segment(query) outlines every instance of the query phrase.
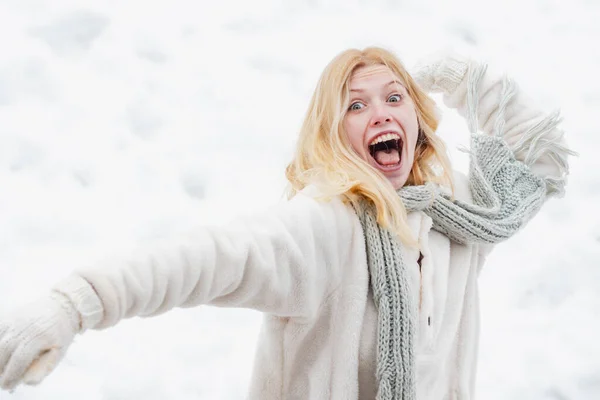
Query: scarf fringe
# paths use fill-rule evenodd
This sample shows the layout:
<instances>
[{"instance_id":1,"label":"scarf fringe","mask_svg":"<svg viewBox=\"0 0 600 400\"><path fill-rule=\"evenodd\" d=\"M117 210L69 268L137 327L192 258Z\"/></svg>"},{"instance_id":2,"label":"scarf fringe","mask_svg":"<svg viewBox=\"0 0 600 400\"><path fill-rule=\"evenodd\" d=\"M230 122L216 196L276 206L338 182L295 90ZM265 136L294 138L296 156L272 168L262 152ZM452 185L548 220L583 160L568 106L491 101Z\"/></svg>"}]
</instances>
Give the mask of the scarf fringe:
<instances>
[{"instance_id":1,"label":"scarf fringe","mask_svg":"<svg viewBox=\"0 0 600 400\"><path fill-rule=\"evenodd\" d=\"M468 128L471 133L474 133L478 131L478 113L477 113L479 97L479 89L480 83L487 69L487 64L480 64L477 68L473 68L473 64L470 64L468 70L467 95L468 115L467 119L468 123Z\"/></svg>"},{"instance_id":2,"label":"scarf fringe","mask_svg":"<svg viewBox=\"0 0 600 400\"><path fill-rule=\"evenodd\" d=\"M542 177L546 184L548 195L563 196L569 172L568 163L568 156L578 156L576 152L566 147L562 142L564 131L558 129L558 125L562 122L560 111L556 110L542 118L522 134L517 142L509 146L518 159L530 168L543 157L548 157L557 167L559 171L558 176L550 176ZM473 134L478 133L478 117L479 95L481 81L487 70L487 64L476 65L472 64L469 67L467 86L468 122L469 131ZM517 87L514 81L505 75L502 82L503 86L493 130L493 136L503 138L505 134L505 112L510 102L517 93ZM470 150L458 149L471 155Z\"/></svg>"},{"instance_id":3,"label":"scarf fringe","mask_svg":"<svg viewBox=\"0 0 600 400\"><path fill-rule=\"evenodd\" d=\"M505 124L505 112L509 102L516 94L516 86L513 80L506 76L504 76L503 81L503 88L502 93L499 104L498 116L495 122L494 131L494 135L497 137L503 137Z\"/></svg>"},{"instance_id":4,"label":"scarf fringe","mask_svg":"<svg viewBox=\"0 0 600 400\"><path fill-rule=\"evenodd\" d=\"M544 177L548 188L548 194L559 196L563 196L569 170L568 165L568 156L576 156L577 153L569 149L561 143L564 136L564 131L558 129L558 125L563 121L559 111L557 110L547 116L541 119L522 134L520 140L511 147L515 154L524 154L523 160L524 164L531 167L543 157L548 157L557 167L560 175L556 176ZM559 132L558 136L555 132Z\"/></svg>"}]
</instances>

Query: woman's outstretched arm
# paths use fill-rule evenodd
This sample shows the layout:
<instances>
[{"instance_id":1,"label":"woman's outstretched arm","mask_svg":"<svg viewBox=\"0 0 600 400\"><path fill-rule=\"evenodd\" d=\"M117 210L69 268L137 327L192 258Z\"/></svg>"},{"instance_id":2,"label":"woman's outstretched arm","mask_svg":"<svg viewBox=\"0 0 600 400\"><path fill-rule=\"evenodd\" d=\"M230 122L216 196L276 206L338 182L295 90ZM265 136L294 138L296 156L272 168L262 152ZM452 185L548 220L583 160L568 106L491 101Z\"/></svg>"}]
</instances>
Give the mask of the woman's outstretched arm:
<instances>
[{"instance_id":1,"label":"woman's outstretched arm","mask_svg":"<svg viewBox=\"0 0 600 400\"><path fill-rule=\"evenodd\" d=\"M316 311L338 269L342 267L355 231L355 218L338 198L326 204L302 194L293 199L259 217L239 219L223 227L201 229L193 235L174 241L167 241L127 259L123 258L108 265L101 265L96 268L77 271L72 278L83 279L90 284L94 291L90 296L97 294L103 306L102 316L93 328L104 328L113 325L123 318L156 315L177 307L189 307L203 304L250 308L277 315L292 317L307 317Z\"/></svg>"},{"instance_id":2,"label":"woman's outstretched arm","mask_svg":"<svg viewBox=\"0 0 600 400\"><path fill-rule=\"evenodd\" d=\"M183 239L167 241L138 252L135 256L109 259L91 268L81 269L59 283L46 295L0 320L0 389L12 389L20 383L37 384L50 373L65 354L75 335L89 329L103 329L113 325L123 318L158 315L175 307L188 307L204 304L233 307L246 307L282 316L304 318L313 315L342 275L339 270L344 267L353 247L357 248L362 242L360 224L354 213L337 199L322 203L301 192L296 197L261 216L239 219L224 227L203 229Z\"/></svg>"}]
</instances>

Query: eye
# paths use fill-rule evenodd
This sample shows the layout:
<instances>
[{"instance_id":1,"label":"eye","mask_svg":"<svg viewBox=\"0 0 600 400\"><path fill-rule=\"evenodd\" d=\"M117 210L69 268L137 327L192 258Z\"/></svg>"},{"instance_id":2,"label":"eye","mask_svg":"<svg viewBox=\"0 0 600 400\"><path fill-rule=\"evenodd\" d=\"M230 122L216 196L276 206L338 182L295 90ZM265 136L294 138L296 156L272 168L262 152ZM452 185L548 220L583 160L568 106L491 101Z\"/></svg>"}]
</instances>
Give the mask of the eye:
<instances>
[{"instance_id":1,"label":"eye","mask_svg":"<svg viewBox=\"0 0 600 400\"><path fill-rule=\"evenodd\" d=\"M357 102L352 103L348 109L350 111L356 111L361 109L365 107L366 106L362 103L357 101Z\"/></svg>"},{"instance_id":2,"label":"eye","mask_svg":"<svg viewBox=\"0 0 600 400\"><path fill-rule=\"evenodd\" d=\"M400 102L402 99L404 97L400 94L393 94L388 98L388 102Z\"/></svg>"}]
</instances>

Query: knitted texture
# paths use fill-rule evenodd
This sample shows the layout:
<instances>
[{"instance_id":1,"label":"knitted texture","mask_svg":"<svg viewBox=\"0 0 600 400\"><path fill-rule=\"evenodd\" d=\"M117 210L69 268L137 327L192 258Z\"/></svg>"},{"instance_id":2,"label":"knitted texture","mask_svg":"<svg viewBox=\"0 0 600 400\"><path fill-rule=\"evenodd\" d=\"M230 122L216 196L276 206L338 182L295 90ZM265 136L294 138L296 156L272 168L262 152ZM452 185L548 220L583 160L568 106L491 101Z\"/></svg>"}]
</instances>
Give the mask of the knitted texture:
<instances>
[{"instance_id":1,"label":"knitted texture","mask_svg":"<svg viewBox=\"0 0 600 400\"><path fill-rule=\"evenodd\" d=\"M420 60L419 64L415 67L415 71L413 77L423 89L429 92L442 92L449 93L453 92L463 79L469 67L469 63L467 59L456 54L435 54Z\"/></svg>"},{"instance_id":2,"label":"knitted texture","mask_svg":"<svg viewBox=\"0 0 600 400\"><path fill-rule=\"evenodd\" d=\"M54 286L50 293L34 302L16 311L12 316L0 322L0 388L11 390L20 383L36 384L42 381L57 365L64 356L75 335L93 327L101 320L103 313L102 303L91 285L81 277L72 277Z\"/></svg>"},{"instance_id":3,"label":"knitted texture","mask_svg":"<svg viewBox=\"0 0 600 400\"><path fill-rule=\"evenodd\" d=\"M34 302L23 307L10 318L0 322L0 364L3 368L0 378L0 389L12 390L21 382L32 384L39 383L47 374L51 372L64 355L79 329L80 323L80 317L69 299L60 293L53 291L48 295Z\"/></svg>"},{"instance_id":4,"label":"knitted texture","mask_svg":"<svg viewBox=\"0 0 600 400\"><path fill-rule=\"evenodd\" d=\"M415 399L414 340L416 321L414 308L410 301L406 265L403 259L402 248L393 234L378 225L373 212L359 213L365 237L370 278L371 285L378 314L377 347L377 359L376 377L379 385L377 400L390 399Z\"/></svg>"},{"instance_id":5,"label":"knitted texture","mask_svg":"<svg viewBox=\"0 0 600 400\"><path fill-rule=\"evenodd\" d=\"M53 291L60 293L67 297L79 314L80 319L79 328L77 333L83 333L85 330L94 328L102 320L104 313L102 302L92 286L87 280L77 276L72 276L60 282L53 287Z\"/></svg>"},{"instance_id":6,"label":"knitted texture","mask_svg":"<svg viewBox=\"0 0 600 400\"><path fill-rule=\"evenodd\" d=\"M408 211L422 211L432 218L434 229L460 244L497 243L512 236L536 214L549 194L562 191L565 178L535 176L530 167L542 154L558 152L563 146L544 138L556 125L556 116L552 115L533 128L523 133L519 150L529 153L524 162L515 159L515 152L503 139L505 120L503 115L507 105L516 92L512 82L505 77L493 133L487 134L477 133L479 125L477 118L479 84L488 67L451 60L433 65L421 78L425 81L429 75L438 75L430 84L445 91L453 91L462 79L461 74L467 75L467 120L471 135L469 184L473 200L472 204L456 200L442 188L431 183L419 186L404 187L397 192ZM374 300L378 313L378 330L376 378L378 382L377 400L410 400L416 398L414 342L417 309L411 300L402 243L391 233L377 223L373 205L365 203L357 210L363 229L367 251L367 260Z\"/></svg>"}]
</instances>

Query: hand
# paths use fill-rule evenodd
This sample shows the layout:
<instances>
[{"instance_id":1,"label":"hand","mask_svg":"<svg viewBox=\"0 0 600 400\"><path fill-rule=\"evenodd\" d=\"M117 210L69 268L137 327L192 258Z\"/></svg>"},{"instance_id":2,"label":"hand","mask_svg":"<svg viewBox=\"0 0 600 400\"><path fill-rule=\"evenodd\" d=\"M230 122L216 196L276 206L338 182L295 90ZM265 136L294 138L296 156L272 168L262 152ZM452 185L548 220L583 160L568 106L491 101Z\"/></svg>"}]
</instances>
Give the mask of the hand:
<instances>
[{"instance_id":1,"label":"hand","mask_svg":"<svg viewBox=\"0 0 600 400\"><path fill-rule=\"evenodd\" d=\"M462 81L467 74L471 62L469 59L452 52L435 53L419 61L413 69L413 77L425 92L439 92L447 94L452 94Z\"/></svg>"},{"instance_id":2,"label":"hand","mask_svg":"<svg viewBox=\"0 0 600 400\"><path fill-rule=\"evenodd\" d=\"M68 297L56 291L52 291L49 295L18 310L6 319L0 319L0 388L7 390L13 390L18 384L23 383L33 385L41 382L56 366L64 356L76 333L80 332L81 326L80 315Z\"/></svg>"}]
</instances>

